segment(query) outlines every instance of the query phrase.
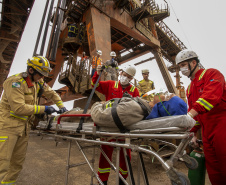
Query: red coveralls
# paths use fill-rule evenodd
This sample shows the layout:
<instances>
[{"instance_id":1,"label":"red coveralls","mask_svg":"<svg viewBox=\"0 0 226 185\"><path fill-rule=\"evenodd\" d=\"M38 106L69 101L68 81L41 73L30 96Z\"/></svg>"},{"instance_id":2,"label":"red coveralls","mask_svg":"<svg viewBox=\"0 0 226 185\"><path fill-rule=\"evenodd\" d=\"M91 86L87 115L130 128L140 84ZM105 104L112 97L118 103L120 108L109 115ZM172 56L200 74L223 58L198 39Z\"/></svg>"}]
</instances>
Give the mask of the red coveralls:
<instances>
[{"instance_id":1,"label":"red coveralls","mask_svg":"<svg viewBox=\"0 0 226 185\"><path fill-rule=\"evenodd\" d=\"M196 132L202 126L202 137L207 171L212 185L226 185L226 86L224 77L218 70L214 69L201 69L195 74L195 78L191 82L187 90L187 95L189 107L189 112L191 108L195 110L200 114L194 118L197 120L197 124L191 129L191 132Z\"/></svg>"},{"instance_id":2,"label":"red coveralls","mask_svg":"<svg viewBox=\"0 0 226 185\"><path fill-rule=\"evenodd\" d=\"M116 81L108 80L110 81L100 81L98 86L96 90L101 93L105 95L107 101L114 98L122 98L124 92L128 91L127 92L134 97L139 96L139 92L137 88L131 85L130 84L127 88L123 89L120 83ZM102 181L107 181L109 176L110 170L110 165L105 158L101 152L99 163L98 175ZM128 174L124 156L122 148L121 147L120 154L120 172L123 177L123 178L127 178ZM101 145L101 147L106 154L110 160L112 160L113 146ZM91 83L93 87L98 78L97 72L95 72L94 76L92 77L92 81ZM131 150L127 148L127 154L130 158L131 160ZM113 141L114 140L109 140L109 142Z\"/></svg>"}]
</instances>

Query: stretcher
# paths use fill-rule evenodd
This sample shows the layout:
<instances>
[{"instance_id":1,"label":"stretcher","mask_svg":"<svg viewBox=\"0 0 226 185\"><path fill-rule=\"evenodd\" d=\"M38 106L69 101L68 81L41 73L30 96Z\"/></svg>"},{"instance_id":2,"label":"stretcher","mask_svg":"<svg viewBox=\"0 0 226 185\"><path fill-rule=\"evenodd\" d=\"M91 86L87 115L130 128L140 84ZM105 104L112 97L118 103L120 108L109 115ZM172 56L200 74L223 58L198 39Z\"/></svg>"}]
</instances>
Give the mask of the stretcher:
<instances>
[{"instance_id":1,"label":"stretcher","mask_svg":"<svg viewBox=\"0 0 226 185\"><path fill-rule=\"evenodd\" d=\"M103 184L94 168L94 160L96 148L99 148L112 168L116 173L115 183L119 184L119 177L125 184L140 184L140 171L146 185L148 185L148 174L147 174L142 156L146 154L154 156L161 164L173 185L189 185L190 183L188 177L174 168L174 164L176 160L182 159L187 167L191 169L194 169L198 167L197 161L189 156L184 152L186 147L194 135L188 131L194 126L193 120L187 115L163 117L149 120L143 120L126 128L130 131L126 133L121 133L117 127L113 128L105 127L100 127L91 122L87 123L83 123L82 128L78 133L77 129L80 123L66 122L61 121L61 117L89 117L91 114L70 114L66 115L61 115L56 121L40 121L37 127L42 134L52 135L57 139L63 139L68 141L68 155L66 171L65 184L68 184L68 174L71 167L79 166L87 163L91 171L91 184L93 184L93 177L95 177L101 185ZM135 182L130 160L126 160L126 163L128 171L129 183L124 179L119 172L119 162L120 148L123 148L125 159L127 159L126 149L131 149L132 152L136 152L138 157L137 158L140 169L136 183ZM153 141L169 146L175 150L169 159L165 160L156 152L147 148L146 146L140 145L140 140L149 141ZM78 147L86 162L70 165L70 151L72 142L75 142ZM116 164L114 165L102 150L100 145L108 145L116 148ZM93 148L93 158L90 162L82 149L81 143L90 143ZM165 141L165 139L177 139L181 141L178 146L172 143ZM107 142L108 139L115 139L111 142ZM55 134L50 134L49 130Z\"/></svg>"}]
</instances>

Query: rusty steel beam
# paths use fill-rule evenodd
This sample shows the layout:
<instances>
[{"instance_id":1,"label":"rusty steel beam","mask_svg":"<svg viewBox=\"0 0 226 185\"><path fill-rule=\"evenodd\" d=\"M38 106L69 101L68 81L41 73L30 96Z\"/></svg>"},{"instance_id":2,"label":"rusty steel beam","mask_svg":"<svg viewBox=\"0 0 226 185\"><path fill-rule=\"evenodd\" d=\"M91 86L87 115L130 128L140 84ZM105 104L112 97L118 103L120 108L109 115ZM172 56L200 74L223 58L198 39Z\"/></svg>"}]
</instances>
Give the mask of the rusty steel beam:
<instances>
[{"instance_id":1,"label":"rusty steel beam","mask_svg":"<svg viewBox=\"0 0 226 185\"><path fill-rule=\"evenodd\" d=\"M1 30L0 33L0 39L5 40L11 41L14 42L19 42L20 40L21 39L11 34L10 33L3 30Z\"/></svg>"},{"instance_id":2,"label":"rusty steel beam","mask_svg":"<svg viewBox=\"0 0 226 185\"><path fill-rule=\"evenodd\" d=\"M63 102L65 102L81 98L85 98L86 96L81 95L83 94L75 94L69 90L67 86L65 86L57 90L54 90L57 92L61 98ZM45 105L53 105L53 102L51 101L46 100L45 98L41 98L40 101L40 103L38 104Z\"/></svg>"},{"instance_id":3,"label":"rusty steel beam","mask_svg":"<svg viewBox=\"0 0 226 185\"><path fill-rule=\"evenodd\" d=\"M100 11L93 7L90 7L87 12L86 17L87 32L89 47L90 52L90 56L92 56L96 55L96 51L97 49L102 50L103 55L101 57L103 62L110 59L111 45L111 35L110 18L104 14L103 15Z\"/></svg>"},{"instance_id":4,"label":"rusty steel beam","mask_svg":"<svg viewBox=\"0 0 226 185\"><path fill-rule=\"evenodd\" d=\"M140 47L141 48L135 50L135 51L128 54L122 57L120 57L118 58L118 62L120 65L124 63L129 62L129 61L139 57L146 54L150 52L151 48L150 47L145 45L146 46Z\"/></svg>"},{"instance_id":5,"label":"rusty steel beam","mask_svg":"<svg viewBox=\"0 0 226 185\"><path fill-rule=\"evenodd\" d=\"M155 57L151 57L147 59L146 59L134 64L136 66L144 63L152 60L156 58Z\"/></svg>"},{"instance_id":6,"label":"rusty steel beam","mask_svg":"<svg viewBox=\"0 0 226 185\"><path fill-rule=\"evenodd\" d=\"M178 92L173 82L168 70L162 57L161 49L159 48L160 49L156 49L151 52L153 53L155 57L160 70L166 85L168 90L171 93L175 93L178 97Z\"/></svg>"}]
</instances>

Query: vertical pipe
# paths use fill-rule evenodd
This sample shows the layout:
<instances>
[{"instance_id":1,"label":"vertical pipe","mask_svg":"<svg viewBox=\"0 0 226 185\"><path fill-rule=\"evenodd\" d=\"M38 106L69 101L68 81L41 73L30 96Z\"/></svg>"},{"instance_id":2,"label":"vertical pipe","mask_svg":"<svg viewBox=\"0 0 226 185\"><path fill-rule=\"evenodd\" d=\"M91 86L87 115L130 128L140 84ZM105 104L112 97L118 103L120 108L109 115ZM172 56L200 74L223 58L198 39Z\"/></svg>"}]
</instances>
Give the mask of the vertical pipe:
<instances>
[{"instance_id":1,"label":"vertical pipe","mask_svg":"<svg viewBox=\"0 0 226 185\"><path fill-rule=\"evenodd\" d=\"M119 163L120 151L120 147L116 147L116 177L115 181L116 183L114 184L119 185Z\"/></svg>"},{"instance_id":2,"label":"vertical pipe","mask_svg":"<svg viewBox=\"0 0 226 185\"><path fill-rule=\"evenodd\" d=\"M37 49L39 42L42 30L45 18L48 6L49 2L49 0L47 0L46 3L42 18L42 19L39 30L38 35L36 41L35 47L33 52L33 56L37 54Z\"/></svg>"},{"instance_id":3,"label":"vertical pipe","mask_svg":"<svg viewBox=\"0 0 226 185\"><path fill-rule=\"evenodd\" d=\"M50 5L48 16L46 22L45 30L43 36L42 42L40 50L40 54L42 57L43 54L45 43L48 30L49 26L49 24L51 17L53 7L54 1L55 0L52 0L51 4Z\"/></svg>"},{"instance_id":4,"label":"vertical pipe","mask_svg":"<svg viewBox=\"0 0 226 185\"><path fill-rule=\"evenodd\" d=\"M59 9L61 0L58 0L57 7L56 9L54 18L51 32L49 42L48 48L46 54L46 58L49 58L50 57L50 53L52 48L52 46L54 35L55 30L59 15Z\"/></svg>"},{"instance_id":5,"label":"vertical pipe","mask_svg":"<svg viewBox=\"0 0 226 185\"><path fill-rule=\"evenodd\" d=\"M58 46L59 39L60 33L60 26L62 23L64 12L61 10L60 9L61 13L60 12L59 17L57 25L57 29L56 31L53 45L54 47L51 53L51 61L55 61L56 57L56 54ZM61 7L63 9L65 9L66 1L64 0L62 0Z\"/></svg>"}]
</instances>

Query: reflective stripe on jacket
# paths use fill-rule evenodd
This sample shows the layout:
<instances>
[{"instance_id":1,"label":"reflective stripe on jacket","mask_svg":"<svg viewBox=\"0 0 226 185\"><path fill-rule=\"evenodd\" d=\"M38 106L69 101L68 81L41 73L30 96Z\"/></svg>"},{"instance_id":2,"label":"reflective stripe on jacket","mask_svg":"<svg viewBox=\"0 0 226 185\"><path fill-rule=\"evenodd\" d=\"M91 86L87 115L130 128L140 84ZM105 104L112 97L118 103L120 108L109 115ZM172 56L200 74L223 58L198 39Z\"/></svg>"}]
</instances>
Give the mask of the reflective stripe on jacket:
<instances>
[{"instance_id":1,"label":"reflective stripe on jacket","mask_svg":"<svg viewBox=\"0 0 226 185\"><path fill-rule=\"evenodd\" d=\"M101 65L102 59L99 57L98 59L95 55L95 57L93 57L92 62L92 68L95 69L97 69L95 68L99 65Z\"/></svg>"},{"instance_id":2,"label":"reflective stripe on jacket","mask_svg":"<svg viewBox=\"0 0 226 185\"><path fill-rule=\"evenodd\" d=\"M194 128L190 131L196 132L203 124L207 124L211 119L216 120L215 126L209 123L208 127L205 127L205 131L209 134L213 131L217 124L217 119L222 119L221 116L223 116L225 111L226 114L226 86L224 77L218 70L214 69L210 69L204 70L205 69L200 69L195 75L195 77L191 82L187 89L187 95L189 108L188 110L189 112L191 108L195 110L200 114L194 118L199 122L193 127ZM226 120L226 116L225 114L225 118Z\"/></svg>"},{"instance_id":3,"label":"reflective stripe on jacket","mask_svg":"<svg viewBox=\"0 0 226 185\"><path fill-rule=\"evenodd\" d=\"M7 78L3 84L4 92L1 99L0 104L0 129L16 127L19 125L26 125L24 124L33 114L40 114L44 113L45 107L46 106L38 105L38 99L37 95L41 86L37 83L44 84L43 85L43 95L48 99L52 100L60 108L64 107L61 99L58 94L54 91L41 79L38 83L32 82L29 78L23 78L22 73Z\"/></svg>"}]
</instances>

